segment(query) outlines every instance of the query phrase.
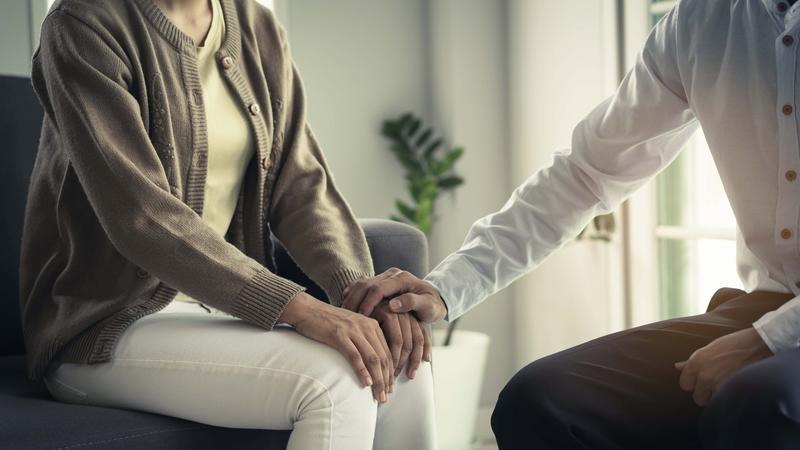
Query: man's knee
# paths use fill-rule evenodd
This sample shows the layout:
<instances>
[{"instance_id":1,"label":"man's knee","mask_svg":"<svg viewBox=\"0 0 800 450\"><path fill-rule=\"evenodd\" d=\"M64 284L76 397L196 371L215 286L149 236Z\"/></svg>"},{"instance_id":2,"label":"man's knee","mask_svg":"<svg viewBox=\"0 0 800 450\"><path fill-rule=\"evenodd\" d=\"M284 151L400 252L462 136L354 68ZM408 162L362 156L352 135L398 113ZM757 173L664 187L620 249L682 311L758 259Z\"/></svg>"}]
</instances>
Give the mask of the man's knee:
<instances>
[{"instance_id":1,"label":"man's knee","mask_svg":"<svg viewBox=\"0 0 800 450\"><path fill-rule=\"evenodd\" d=\"M511 379L501 392L491 418L491 426L501 448L510 449L548 448L545 443L543 434L548 430L555 432L559 421L555 406L559 403L555 399L561 396L563 387L559 385L561 366L548 358L531 363L521 370Z\"/></svg>"},{"instance_id":2,"label":"man's knee","mask_svg":"<svg viewBox=\"0 0 800 450\"><path fill-rule=\"evenodd\" d=\"M720 449L757 448L752 445L779 449L788 448L781 445L790 435L793 442L800 434L800 425L797 418L800 413L800 385L791 372L781 370L781 366L765 361L740 370L723 383L705 408L701 418L700 429L702 438L707 448ZM770 445L770 439L776 439Z\"/></svg>"}]
</instances>

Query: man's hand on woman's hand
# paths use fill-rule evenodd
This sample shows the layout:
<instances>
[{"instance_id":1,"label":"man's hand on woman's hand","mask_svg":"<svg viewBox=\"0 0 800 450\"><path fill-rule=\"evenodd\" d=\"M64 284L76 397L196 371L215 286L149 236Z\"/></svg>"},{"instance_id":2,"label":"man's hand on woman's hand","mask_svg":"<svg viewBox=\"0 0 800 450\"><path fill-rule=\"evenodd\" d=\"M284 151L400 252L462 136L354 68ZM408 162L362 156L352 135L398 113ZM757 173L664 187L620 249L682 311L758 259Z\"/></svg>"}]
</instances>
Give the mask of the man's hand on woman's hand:
<instances>
[{"instance_id":1,"label":"man's hand on woman's hand","mask_svg":"<svg viewBox=\"0 0 800 450\"><path fill-rule=\"evenodd\" d=\"M373 278L358 280L345 289L343 308L360 312L366 316L371 316L375 308L384 298L398 296L389 301L390 310L397 313L401 313L414 311L415 316L421 321L428 323L436 322L443 319L447 312L445 304L435 287L407 272L396 268L392 268Z\"/></svg>"},{"instance_id":2,"label":"man's hand on woman's hand","mask_svg":"<svg viewBox=\"0 0 800 450\"><path fill-rule=\"evenodd\" d=\"M414 316L408 313L395 313L390 311L387 303L383 302L376 307L372 315L379 323L389 346L395 369L394 375L398 376L405 366L408 378L414 379L421 360L430 361L431 344L429 335L423 326Z\"/></svg>"},{"instance_id":3,"label":"man's hand on woman's hand","mask_svg":"<svg viewBox=\"0 0 800 450\"><path fill-rule=\"evenodd\" d=\"M317 300L304 292L300 292L287 304L279 320L294 326L297 332L304 336L334 348L345 356L353 367L364 385L371 386L376 400L386 402L394 384L394 369L389 348L380 326L376 320Z\"/></svg>"}]
</instances>

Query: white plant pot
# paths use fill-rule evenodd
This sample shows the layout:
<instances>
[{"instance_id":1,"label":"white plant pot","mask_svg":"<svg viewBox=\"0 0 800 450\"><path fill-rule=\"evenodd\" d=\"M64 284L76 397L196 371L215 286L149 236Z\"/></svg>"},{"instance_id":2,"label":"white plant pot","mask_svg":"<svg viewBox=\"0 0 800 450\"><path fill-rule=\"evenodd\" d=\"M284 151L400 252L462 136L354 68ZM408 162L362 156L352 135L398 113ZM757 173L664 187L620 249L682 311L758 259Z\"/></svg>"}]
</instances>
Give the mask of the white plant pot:
<instances>
[{"instance_id":1,"label":"white plant pot","mask_svg":"<svg viewBox=\"0 0 800 450\"><path fill-rule=\"evenodd\" d=\"M450 346L434 345L432 351L434 394L437 425L438 450L470 450L474 439L474 429L478 409L487 353L490 339L487 335L478 332L455 330ZM442 344L447 330L434 330L434 342Z\"/></svg>"}]
</instances>

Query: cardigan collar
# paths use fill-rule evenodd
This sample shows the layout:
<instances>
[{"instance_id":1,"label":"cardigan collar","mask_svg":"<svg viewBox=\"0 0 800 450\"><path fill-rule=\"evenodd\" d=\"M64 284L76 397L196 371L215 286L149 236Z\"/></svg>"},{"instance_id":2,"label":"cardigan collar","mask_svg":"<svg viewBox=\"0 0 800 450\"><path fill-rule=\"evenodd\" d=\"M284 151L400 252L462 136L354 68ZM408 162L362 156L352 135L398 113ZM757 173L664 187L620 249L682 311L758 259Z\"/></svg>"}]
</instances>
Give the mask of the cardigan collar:
<instances>
[{"instance_id":1,"label":"cardigan collar","mask_svg":"<svg viewBox=\"0 0 800 450\"><path fill-rule=\"evenodd\" d=\"M144 14L151 23L163 36L169 42L178 49L185 52L194 51L195 45L192 39L178 28L163 12L155 3L154 0L137 0ZM240 24L236 7L233 0L221 0L226 31L218 54L231 56L235 61L241 53L241 41Z\"/></svg>"}]
</instances>

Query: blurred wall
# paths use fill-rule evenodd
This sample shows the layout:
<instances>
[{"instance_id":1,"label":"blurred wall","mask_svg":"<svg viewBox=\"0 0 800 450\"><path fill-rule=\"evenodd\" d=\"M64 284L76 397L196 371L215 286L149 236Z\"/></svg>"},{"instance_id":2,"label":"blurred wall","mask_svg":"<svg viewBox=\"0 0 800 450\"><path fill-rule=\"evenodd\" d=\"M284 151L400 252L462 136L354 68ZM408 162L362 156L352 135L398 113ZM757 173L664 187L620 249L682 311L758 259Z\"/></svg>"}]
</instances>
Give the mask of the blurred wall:
<instances>
[{"instance_id":1,"label":"blurred wall","mask_svg":"<svg viewBox=\"0 0 800 450\"><path fill-rule=\"evenodd\" d=\"M3 0L0 5L0 29L3 33L0 37L0 74L5 75L30 76L30 61L34 50L38 44L39 30L38 25L46 10L46 0Z\"/></svg>"},{"instance_id":2,"label":"blurred wall","mask_svg":"<svg viewBox=\"0 0 800 450\"><path fill-rule=\"evenodd\" d=\"M309 120L331 166L337 184L360 217L387 217L393 209L394 198L404 192L404 181L399 167L380 133L382 121L410 111L426 116L428 111L427 32L425 17L425 0L335 0L293 0L277 5L278 13L289 32L290 46L307 89Z\"/></svg>"},{"instance_id":3,"label":"blurred wall","mask_svg":"<svg viewBox=\"0 0 800 450\"><path fill-rule=\"evenodd\" d=\"M524 0L509 0L510 140L511 177L514 184L520 183L531 174L550 164L554 150L570 147L572 130L585 115L615 90L618 77L616 64L617 48L616 32L617 22L614 1L577 0L568 2L544 2ZM621 239L618 233L612 242L590 241L570 242L553 254L538 268L515 283L512 288L515 304L515 335L517 364L521 366L532 360L622 328L624 324L624 307L622 285Z\"/></svg>"}]
</instances>

